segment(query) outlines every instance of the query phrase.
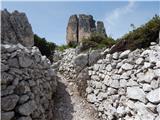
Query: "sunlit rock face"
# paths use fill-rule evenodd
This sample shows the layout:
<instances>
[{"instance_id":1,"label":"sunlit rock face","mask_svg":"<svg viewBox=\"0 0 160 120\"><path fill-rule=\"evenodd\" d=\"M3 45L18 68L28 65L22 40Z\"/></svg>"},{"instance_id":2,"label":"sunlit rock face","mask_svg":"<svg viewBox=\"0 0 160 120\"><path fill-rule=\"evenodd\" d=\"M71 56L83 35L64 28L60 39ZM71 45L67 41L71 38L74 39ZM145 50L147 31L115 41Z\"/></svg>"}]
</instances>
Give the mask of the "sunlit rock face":
<instances>
[{"instance_id":1,"label":"sunlit rock face","mask_svg":"<svg viewBox=\"0 0 160 120\"><path fill-rule=\"evenodd\" d=\"M78 42L78 19L77 15L73 15L71 16L70 16L67 28L67 37L66 35L67 40L67 44L77 44Z\"/></svg>"},{"instance_id":2,"label":"sunlit rock face","mask_svg":"<svg viewBox=\"0 0 160 120\"><path fill-rule=\"evenodd\" d=\"M78 34L79 34L78 37L79 42L80 42L84 39L82 38L88 38L92 33L96 31L95 20L94 21L93 16L89 15L80 14L79 17L79 23L78 27L79 25L78 31L79 29Z\"/></svg>"},{"instance_id":3,"label":"sunlit rock face","mask_svg":"<svg viewBox=\"0 0 160 120\"><path fill-rule=\"evenodd\" d=\"M91 34L96 33L97 33L105 37L107 36L106 33L104 25L102 21L98 21L96 26L96 21L94 19L92 15L90 15L80 14L79 16L75 15L70 16L67 27L67 37L66 35L67 44L77 44L81 42L85 38L87 38L91 36Z\"/></svg>"},{"instance_id":4,"label":"sunlit rock face","mask_svg":"<svg viewBox=\"0 0 160 120\"><path fill-rule=\"evenodd\" d=\"M107 37L106 32L104 25L105 24L101 21L97 21L97 30L96 28L97 33L105 37Z\"/></svg>"},{"instance_id":5,"label":"sunlit rock face","mask_svg":"<svg viewBox=\"0 0 160 120\"><path fill-rule=\"evenodd\" d=\"M2 11L1 12L1 23L2 21L1 28L1 42L5 44L6 43L11 44L15 44L20 43L25 46L28 47L30 47L34 45L34 40L32 28L25 14L26 13L21 13L17 11L15 11L11 13L9 13L6 9Z\"/></svg>"}]
</instances>

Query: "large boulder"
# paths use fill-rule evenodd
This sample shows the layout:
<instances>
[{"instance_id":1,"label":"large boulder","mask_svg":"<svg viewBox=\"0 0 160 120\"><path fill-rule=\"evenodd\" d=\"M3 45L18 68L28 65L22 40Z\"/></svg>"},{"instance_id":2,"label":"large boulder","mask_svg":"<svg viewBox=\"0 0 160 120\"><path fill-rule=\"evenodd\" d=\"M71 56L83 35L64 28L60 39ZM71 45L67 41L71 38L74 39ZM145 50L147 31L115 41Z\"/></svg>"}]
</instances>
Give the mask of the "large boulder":
<instances>
[{"instance_id":1,"label":"large boulder","mask_svg":"<svg viewBox=\"0 0 160 120\"><path fill-rule=\"evenodd\" d=\"M32 28L25 14L26 13L21 13L17 11L12 12L14 13L9 13L6 9L2 11L1 12L1 23L2 21L1 32L2 32L1 41L2 43L15 44L20 43L25 46L30 47L34 45L34 40Z\"/></svg>"}]
</instances>

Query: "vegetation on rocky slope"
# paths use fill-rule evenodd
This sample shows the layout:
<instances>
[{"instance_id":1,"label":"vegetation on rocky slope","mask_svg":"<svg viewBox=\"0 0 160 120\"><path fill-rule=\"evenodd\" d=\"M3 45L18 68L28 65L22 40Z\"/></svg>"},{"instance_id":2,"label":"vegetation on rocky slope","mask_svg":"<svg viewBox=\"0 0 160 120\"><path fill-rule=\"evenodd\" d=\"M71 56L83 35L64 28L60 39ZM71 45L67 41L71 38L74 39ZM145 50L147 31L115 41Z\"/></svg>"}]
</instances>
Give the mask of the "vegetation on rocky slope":
<instances>
[{"instance_id":1,"label":"vegetation on rocky slope","mask_svg":"<svg viewBox=\"0 0 160 120\"><path fill-rule=\"evenodd\" d=\"M61 45L56 47L56 49L63 52L65 50L69 48L76 48L77 45L73 44L70 44L66 45Z\"/></svg>"},{"instance_id":2,"label":"vegetation on rocky slope","mask_svg":"<svg viewBox=\"0 0 160 120\"><path fill-rule=\"evenodd\" d=\"M54 53L55 47L56 49L56 44L51 42L49 42L44 38L42 38L35 34L34 37L34 46L37 46L41 52L42 55L47 55L45 56L51 60L52 63L52 58Z\"/></svg>"},{"instance_id":3,"label":"vegetation on rocky slope","mask_svg":"<svg viewBox=\"0 0 160 120\"><path fill-rule=\"evenodd\" d=\"M99 34L95 33L93 34L88 38L84 38L82 41L82 49L85 50L90 48L95 49L103 48L106 47L110 47L116 43L116 41L111 37L105 37Z\"/></svg>"},{"instance_id":4,"label":"vegetation on rocky slope","mask_svg":"<svg viewBox=\"0 0 160 120\"><path fill-rule=\"evenodd\" d=\"M154 17L145 24L135 29L132 30L134 31L131 31L123 36L123 37L117 40L117 44L113 48L111 51L112 53L118 51L123 51L128 49L133 50L137 48L145 48L149 46L150 44L150 42L157 42L159 34L160 26L160 16L156 15Z\"/></svg>"}]
</instances>

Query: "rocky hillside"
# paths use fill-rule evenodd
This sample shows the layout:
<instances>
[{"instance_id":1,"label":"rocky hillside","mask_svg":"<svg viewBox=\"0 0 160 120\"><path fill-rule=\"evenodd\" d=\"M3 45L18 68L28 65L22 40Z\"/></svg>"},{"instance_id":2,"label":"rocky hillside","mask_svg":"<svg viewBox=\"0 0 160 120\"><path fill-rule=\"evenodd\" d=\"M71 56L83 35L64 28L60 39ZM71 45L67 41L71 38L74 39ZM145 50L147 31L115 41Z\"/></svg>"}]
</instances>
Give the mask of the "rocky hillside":
<instances>
[{"instance_id":1,"label":"rocky hillside","mask_svg":"<svg viewBox=\"0 0 160 120\"><path fill-rule=\"evenodd\" d=\"M80 14L78 18L77 15L74 15L70 16L67 27L67 37L66 35L67 44L76 44L76 45L84 39L82 38L87 38L91 36L92 33L97 33L103 36L107 36L105 30L104 25L102 21L97 21L97 25L95 24L95 20L94 20L92 15L90 15Z\"/></svg>"},{"instance_id":2,"label":"rocky hillside","mask_svg":"<svg viewBox=\"0 0 160 120\"><path fill-rule=\"evenodd\" d=\"M17 11L10 13L7 10L1 11L2 19L2 33L1 56L1 116L2 120L51 120L54 118L53 115L54 102L53 97L55 93L57 84L57 78L56 74L52 68L51 70L51 65L50 61L45 57L47 56L42 56L38 48L33 45L34 41L33 40L33 35L31 27L24 13L20 13Z\"/></svg>"},{"instance_id":3,"label":"rocky hillside","mask_svg":"<svg viewBox=\"0 0 160 120\"><path fill-rule=\"evenodd\" d=\"M69 79L70 78L76 82L79 91L81 96L85 97L87 101L93 105L95 109L99 112L99 119L108 120L113 120L115 119L120 120L124 119L125 120L159 120L160 116L160 83L160 45L151 42L151 46L147 49L137 49L134 51L127 50L123 52L116 52L110 55L109 53L111 49L106 49L105 51L97 52L92 51L87 53L76 54L75 49L69 49L64 52L62 60L60 66L59 71L63 73L64 76ZM90 60L96 60L92 64L88 64ZM98 53L100 56L96 56L96 53ZM88 57L91 55L93 57Z\"/></svg>"}]
</instances>

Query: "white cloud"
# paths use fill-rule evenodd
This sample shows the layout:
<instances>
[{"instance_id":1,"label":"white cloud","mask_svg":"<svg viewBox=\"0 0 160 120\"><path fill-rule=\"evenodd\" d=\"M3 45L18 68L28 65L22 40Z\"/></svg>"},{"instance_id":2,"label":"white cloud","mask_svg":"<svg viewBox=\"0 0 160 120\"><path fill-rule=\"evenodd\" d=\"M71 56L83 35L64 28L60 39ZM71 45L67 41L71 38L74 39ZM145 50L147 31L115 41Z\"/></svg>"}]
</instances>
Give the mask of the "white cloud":
<instances>
[{"instance_id":1,"label":"white cloud","mask_svg":"<svg viewBox=\"0 0 160 120\"><path fill-rule=\"evenodd\" d=\"M117 8L111 12L112 13L108 15L110 16L106 15L105 20L106 22L112 25L121 17L122 17L127 14L131 12L133 9L135 2L133 1L129 1L129 2L126 6L118 8Z\"/></svg>"},{"instance_id":2,"label":"white cloud","mask_svg":"<svg viewBox=\"0 0 160 120\"><path fill-rule=\"evenodd\" d=\"M130 13L134 10L135 2L133 1L129 1L127 5L120 7L117 8L112 11L108 14L107 13L104 19L106 29L107 27L107 32L113 36L111 31L116 29L115 26L116 28L119 24L123 24L123 21L120 21L129 14L132 14Z\"/></svg>"}]
</instances>

